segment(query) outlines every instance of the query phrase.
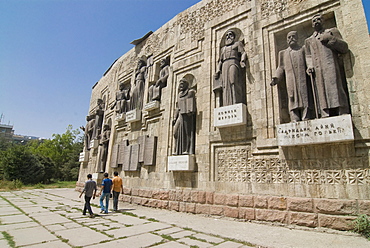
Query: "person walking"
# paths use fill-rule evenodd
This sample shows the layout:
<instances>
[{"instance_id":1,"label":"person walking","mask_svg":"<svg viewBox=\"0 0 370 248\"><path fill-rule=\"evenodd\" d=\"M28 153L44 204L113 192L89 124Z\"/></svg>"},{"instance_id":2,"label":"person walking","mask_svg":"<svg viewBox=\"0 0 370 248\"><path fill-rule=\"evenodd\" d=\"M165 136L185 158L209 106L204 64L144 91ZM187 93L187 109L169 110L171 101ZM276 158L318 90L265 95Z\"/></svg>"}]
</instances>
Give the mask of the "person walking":
<instances>
[{"instance_id":1,"label":"person walking","mask_svg":"<svg viewBox=\"0 0 370 248\"><path fill-rule=\"evenodd\" d=\"M85 203L83 211L83 215L86 215L86 211L89 211L90 217L91 219L92 217L93 219L94 215L91 208L90 202L91 198L95 199L97 189L97 185L95 181L92 180L92 175L90 174L87 175L88 180L85 183L85 184L84 188L79 197L80 199L83 193L85 193Z\"/></svg>"},{"instance_id":2,"label":"person walking","mask_svg":"<svg viewBox=\"0 0 370 248\"><path fill-rule=\"evenodd\" d=\"M112 181L109 177L108 179L108 173L104 173L104 178L101 185L100 198L100 204L101 212L99 213L103 213L107 214L108 212L109 199L110 197L112 186ZM103 202L104 201L105 198L105 207Z\"/></svg>"},{"instance_id":3,"label":"person walking","mask_svg":"<svg viewBox=\"0 0 370 248\"><path fill-rule=\"evenodd\" d=\"M112 191L113 195L113 209L114 211L118 211L118 201L120 193L121 191L123 194L123 187L122 178L118 176L118 172L116 170L114 173L114 177L112 181L113 183Z\"/></svg>"}]
</instances>

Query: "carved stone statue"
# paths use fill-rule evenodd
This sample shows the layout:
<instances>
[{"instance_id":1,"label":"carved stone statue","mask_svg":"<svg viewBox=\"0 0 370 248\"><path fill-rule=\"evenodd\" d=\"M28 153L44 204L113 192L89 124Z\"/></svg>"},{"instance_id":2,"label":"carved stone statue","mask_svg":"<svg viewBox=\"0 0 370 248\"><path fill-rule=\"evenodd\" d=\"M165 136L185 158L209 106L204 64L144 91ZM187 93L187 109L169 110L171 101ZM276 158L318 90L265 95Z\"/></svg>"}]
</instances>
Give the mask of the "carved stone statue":
<instances>
[{"instance_id":1,"label":"carved stone statue","mask_svg":"<svg viewBox=\"0 0 370 248\"><path fill-rule=\"evenodd\" d=\"M142 109L143 105L144 90L147 67L146 66L146 62L143 60L139 60L137 66L135 74L135 78L130 97L130 110L137 109Z\"/></svg>"},{"instance_id":2,"label":"carved stone statue","mask_svg":"<svg viewBox=\"0 0 370 248\"><path fill-rule=\"evenodd\" d=\"M87 122L86 127L81 126L81 127L79 128L83 130L85 134L84 135L84 144L86 149L89 150L90 150L90 141L91 141L93 137L93 133L95 125L95 115L89 115L85 117Z\"/></svg>"},{"instance_id":3,"label":"carved stone statue","mask_svg":"<svg viewBox=\"0 0 370 248\"><path fill-rule=\"evenodd\" d=\"M245 68L246 54L244 48L243 42L239 41L236 41L236 35L234 31L228 30L226 34L225 46L221 48L221 50L218 67L215 76L216 83L215 84L214 91L220 91L222 96L222 106L232 105L238 103L245 103L245 85L243 77L242 68Z\"/></svg>"},{"instance_id":4,"label":"carved stone statue","mask_svg":"<svg viewBox=\"0 0 370 248\"><path fill-rule=\"evenodd\" d=\"M130 89L125 89L125 87L124 83L120 83L119 87L119 91L116 92L116 101L112 107L110 108L113 109L114 107L117 114L121 114L127 112L128 108L129 100L129 95Z\"/></svg>"},{"instance_id":5,"label":"carved stone statue","mask_svg":"<svg viewBox=\"0 0 370 248\"><path fill-rule=\"evenodd\" d=\"M177 108L175 112L175 116L172 124L174 127L175 150L174 154L178 155L191 154L195 154L195 128L196 110L195 91L189 88L189 82L184 78L181 79L178 87L179 91L177 99Z\"/></svg>"},{"instance_id":6,"label":"carved stone statue","mask_svg":"<svg viewBox=\"0 0 370 248\"><path fill-rule=\"evenodd\" d=\"M103 119L104 113L104 103L102 99L98 99L97 102L97 107L94 114L95 116L95 124L93 134L93 139L98 139L99 134L100 135L102 128Z\"/></svg>"},{"instance_id":7,"label":"carved stone statue","mask_svg":"<svg viewBox=\"0 0 370 248\"><path fill-rule=\"evenodd\" d=\"M110 127L107 123L106 125L105 123L103 133L101 134L100 141L101 150L100 161L101 163L100 172L104 172L105 170L108 154L108 149L110 136L111 132Z\"/></svg>"},{"instance_id":8,"label":"carved stone statue","mask_svg":"<svg viewBox=\"0 0 370 248\"><path fill-rule=\"evenodd\" d=\"M149 101L160 101L161 99L161 89L167 86L167 81L169 74L169 66L167 60L168 59L162 59L160 62L160 67L161 69L159 74L159 78L153 86L152 84L149 88Z\"/></svg>"},{"instance_id":9,"label":"carved stone statue","mask_svg":"<svg viewBox=\"0 0 370 248\"><path fill-rule=\"evenodd\" d=\"M288 48L279 52L278 59L278 67L272 80L271 86L275 85L283 81L285 77L288 98L289 110L291 122L293 122L310 119L310 113L309 109L312 105L312 92L309 80L308 80L306 72L305 53L303 48L298 45L298 36L296 31L292 31L287 34L287 42L289 46Z\"/></svg>"},{"instance_id":10,"label":"carved stone statue","mask_svg":"<svg viewBox=\"0 0 370 248\"><path fill-rule=\"evenodd\" d=\"M349 106L346 83L341 55L348 52L348 44L343 40L341 35L337 28L324 29L324 21L322 16L319 14L312 17L312 26L315 30L313 34L305 40L307 71L311 78L316 89L316 103L319 116L324 117L340 115L349 113Z\"/></svg>"}]
</instances>

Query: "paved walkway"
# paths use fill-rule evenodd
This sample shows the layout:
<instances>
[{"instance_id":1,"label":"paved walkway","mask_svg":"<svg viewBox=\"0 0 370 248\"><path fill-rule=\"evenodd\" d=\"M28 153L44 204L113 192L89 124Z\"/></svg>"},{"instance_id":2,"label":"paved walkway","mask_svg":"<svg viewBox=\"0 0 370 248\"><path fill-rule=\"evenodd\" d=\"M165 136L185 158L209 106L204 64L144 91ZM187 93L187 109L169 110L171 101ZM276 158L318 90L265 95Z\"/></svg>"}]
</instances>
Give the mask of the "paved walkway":
<instances>
[{"instance_id":1,"label":"paved walkway","mask_svg":"<svg viewBox=\"0 0 370 248\"><path fill-rule=\"evenodd\" d=\"M148 247L165 248L188 247L222 247L226 248L253 247L283 248L287 247L302 248L310 247L323 248L333 247L338 248L357 247L355 248L370 247L370 241L352 233L332 231L328 233L315 231L311 229L279 227L271 225L237 221L226 218L218 218L143 207L120 202L120 212L104 214L91 218L82 215L83 198L78 198L79 193L71 189L45 189L41 190L27 190L7 192L0 192L0 247L38 247L42 248L87 247L95 248L102 247L106 248L112 245L116 247ZM98 199L92 201L94 206L93 211L99 214Z\"/></svg>"}]
</instances>

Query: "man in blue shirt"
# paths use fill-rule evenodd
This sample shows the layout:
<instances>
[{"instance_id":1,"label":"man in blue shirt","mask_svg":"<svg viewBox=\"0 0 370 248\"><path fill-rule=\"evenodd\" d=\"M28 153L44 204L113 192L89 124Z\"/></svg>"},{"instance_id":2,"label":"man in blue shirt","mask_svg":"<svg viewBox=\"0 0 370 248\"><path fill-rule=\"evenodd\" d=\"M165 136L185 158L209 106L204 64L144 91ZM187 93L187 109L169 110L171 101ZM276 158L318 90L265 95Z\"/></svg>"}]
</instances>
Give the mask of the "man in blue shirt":
<instances>
[{"instance_id":1,"label":"man in blue shirt","mask_svg":"<svg viewBox=\"0 0 370 248\"><path fill-rule=\"evenodd\" d=\"M110 197L112 186L113 185L112 180L108 178L108 173L104 173L104 178L101 185L101 190L100 195L101 193L100 200L100 204L101 212L99 213L103 213L107 214L108 212L109 199ZM103 202L105 198L105 208Z\"/></svg>"}]
</instances>

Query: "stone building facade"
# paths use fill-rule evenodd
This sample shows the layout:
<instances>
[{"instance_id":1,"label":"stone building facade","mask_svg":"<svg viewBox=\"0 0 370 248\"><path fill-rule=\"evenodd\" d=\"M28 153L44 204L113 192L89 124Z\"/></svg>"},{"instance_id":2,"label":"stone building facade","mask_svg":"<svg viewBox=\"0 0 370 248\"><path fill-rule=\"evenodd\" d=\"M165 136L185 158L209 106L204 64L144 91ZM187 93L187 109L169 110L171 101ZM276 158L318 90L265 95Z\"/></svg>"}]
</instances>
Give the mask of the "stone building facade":
<instances>
[{"instance_id":1,"label":"stone building facade","mask_svg":"<svg viewBox=\"0 0 370 248\"><path fill-rule=\"evenodd\" d=\"M81 165L77 189L81 188L88 172L93 174L99 180L104 170L111 175L117 170L124 181L125 193L120 195L122 200L147 206L203 214L219 215L250 220L271 221L313 227L325 227L343 230L350 229L350 222L359 214L370 214L370 169L369 165L370 125L370 96L366 90L370 82L370 45L367 25L361 0L204 0L179 14L156 31L134 41L135 47L114 62L101 79L93 86L88 120L85 131L87 137L84 151L80 157ZM287 47L286 35L293 30L298 31L298 43L302 46L313 33L311 18L318 13L322 14L327 28L337 27L350 50L341 56L346 92L350 106L349 127L342 127L340 116L317 119L315 123L308 122L313 134L306 134L305 130L290 122L285 83L275 87L269 86L278 65L278 53ZM241 68L242 78L243 102L223 107L222 97L215 89L215 75L228 30L232 30L246 53L245 67ZM184 110L194 113L193 136L189 136L194 144L194 152L187 152L180 156L175 156L177 126L173 121L180 101L178 88L181 79L186 79L195 98L193 103L186 102ZM150 89L159 86L155 84L163 74L161 60L166 60L168 72L166 82L159 87L160 97L153 102ZM325 136L323 140L314 138L307 143L295 143L291 140L304 135ZM328 135L346 129L350 130L340 140L332 140ZM141 105L130 106L134 91L139 92ZM279 142L279 131L286 134L287 140ZM128 108L117 111L117 103ZM144 61L138 66L138 60Z\"/></svg>"}]
</instances>

